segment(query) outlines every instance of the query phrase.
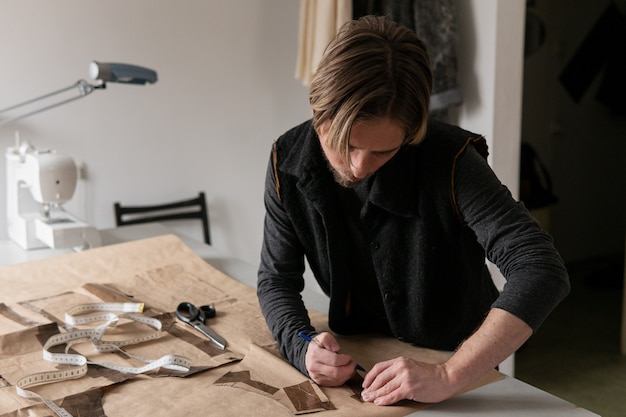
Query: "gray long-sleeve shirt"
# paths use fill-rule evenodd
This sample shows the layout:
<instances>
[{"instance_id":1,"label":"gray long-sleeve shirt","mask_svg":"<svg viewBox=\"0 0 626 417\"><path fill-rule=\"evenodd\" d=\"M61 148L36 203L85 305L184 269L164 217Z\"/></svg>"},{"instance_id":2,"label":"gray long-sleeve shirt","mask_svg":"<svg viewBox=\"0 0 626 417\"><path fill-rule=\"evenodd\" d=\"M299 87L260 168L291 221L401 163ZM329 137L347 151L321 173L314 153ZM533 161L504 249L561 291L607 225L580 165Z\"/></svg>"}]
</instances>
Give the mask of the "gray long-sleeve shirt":
<instances>
[{"instance_id":1,"label":"gray long-sleeve shirt","mask_svg":"<svg viewBox=\"0 0 626 417\"><path fill-rule=\"evenodd\" d=\"M501 308L515 315L536 329L570 289L567 273L549 235L544 232L523 205L515 201L506 187L501 184L478 150L487 150L481 137L453 126L431 120L425 140L417 146L405 146L373 176L368 197L357 220L363 225L365 245L369 246L373 268L391 334L400 340L435 349L453 350L479 326L490 308ZM303 288L304 256L323 291L330 297L329 327L339 333L352 333L354 320L346 308L351 286L356 282L350 248L345 237L349 232L333 178L322 152L317 134L309 121L285 133L274 145L267 172L265 196L266 216L257 291L262 311L283 355L306 375L304 360L307 343L296 336L299 331L314 333L300 294ZM507 282L501 294L496 290L485 264L485 257L499 266Z\"/></svg>"}]
</instances>

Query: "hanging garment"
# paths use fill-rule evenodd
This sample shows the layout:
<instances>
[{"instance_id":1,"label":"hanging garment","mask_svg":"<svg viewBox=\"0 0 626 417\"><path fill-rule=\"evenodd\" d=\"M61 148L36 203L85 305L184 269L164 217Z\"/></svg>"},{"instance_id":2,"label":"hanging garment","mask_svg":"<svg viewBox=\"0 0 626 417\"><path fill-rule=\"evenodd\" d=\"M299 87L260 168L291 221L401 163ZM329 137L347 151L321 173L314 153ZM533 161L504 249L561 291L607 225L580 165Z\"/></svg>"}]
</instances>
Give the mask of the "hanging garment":
<instances>
[{"instance_id":1,"label":"hanging garment","mask_svg":"<svg viewBox=\"0 0 626 417\"><path fill-rule=\"evenodd\" d=\"M370 14L390 16L394 21L414 31L426 44L429 52L433 74L433 89L430 104L431 112L445 109L462 103L462 95L457 80L457 60L456 49L458 34L454 1L450 0L353 0L353 14L355 18Z\"/></svg>"},{"instance_id":2,"label":"hanging garment","mask_svg":"<svg viewBox=\"0 0 626 417\"><path fill-rule=\"evenodd\" d=\"M599 18L580 45L559 76L559 81L576 102L580 101L595 79L602 73L601 83L596 98L603 104L609 107L614 114L626 115L626 107L624 100L626 93L626 83L624 79L624 70L626 66L626 50L623 43L626 38L626 17L614 3L610 3L605 11Z\"/></svg>"},{"instance_id":3,"label":"hanging garment","mask_svg":"<svg viewBox=\"0 0 626 417\"><path fill-rule=\"evenodd\" d=\"M298 51L295 76L305 85L309 84L326 47L329 42L335 35L340 27L347 21L352 19L352 0L301 0L300 9L300 25Z\"/></svg>"}]
</instances>

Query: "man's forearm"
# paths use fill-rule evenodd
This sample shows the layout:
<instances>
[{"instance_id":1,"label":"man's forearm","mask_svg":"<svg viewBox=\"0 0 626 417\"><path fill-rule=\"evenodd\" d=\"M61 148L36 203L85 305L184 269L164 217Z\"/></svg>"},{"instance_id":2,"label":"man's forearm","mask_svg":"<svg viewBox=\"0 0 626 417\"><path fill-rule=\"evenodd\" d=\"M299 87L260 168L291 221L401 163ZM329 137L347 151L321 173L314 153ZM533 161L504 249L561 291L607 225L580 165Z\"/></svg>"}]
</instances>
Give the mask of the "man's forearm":
<instances>
[{"instance_id":1,"label":"man's forearm","mask_svg":"<svg viewBox=\"0 0 626 417\"><path fill-rule=\"evenodd\" d=\"M489 313L484 321L474 334L464 341L449 360L445 364L449 380L457 392L474 382L487 372L497 366L519 348L532 334L532 328L523 321L505 310L494 308Z\"/></svg>"}]
</instances>

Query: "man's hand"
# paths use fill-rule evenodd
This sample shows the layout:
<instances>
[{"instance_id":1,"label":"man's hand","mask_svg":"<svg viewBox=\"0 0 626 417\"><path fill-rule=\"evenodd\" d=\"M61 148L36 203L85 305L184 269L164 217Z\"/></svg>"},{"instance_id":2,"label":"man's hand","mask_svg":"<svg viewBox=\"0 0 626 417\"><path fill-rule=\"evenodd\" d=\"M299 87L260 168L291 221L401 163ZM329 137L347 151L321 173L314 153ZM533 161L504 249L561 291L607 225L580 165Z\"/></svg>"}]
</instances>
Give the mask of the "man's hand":
<instances>
[{"instance_id":1,"label":"man's hand","mask_svg":"<svg viewBox=\"0 0 626 417\"><path fill-rule=\"evenodd\" d=\"M438 402L448 398L477 380L517 350L532 335L532 329L525 322L508 312L494 307L476 332L463 342L445 364L432 365L401 357L376 364L364 379L362 396L365 401L371 401L378 405L387 405L405 399L423 402Z\"/></svg>"},{"instance_id":2,"label":"man's hand","mask_svg":"<svg viewBox=\"0 0 626 417\"><path fill-rule=\"evenodd\" d=\"M305 361L306 367L312 380L319 385L326 386L338 386L342 385L354 375L356 364L350 355L338 353L340 347L336 339L329 333L324 332L316 336L311 343L308 344Z\"/></svg>"},{"instance_id":3,"label":"man's hand","mask_svg":"<svg viewBox=\"0 0 626 417\"><path fill-rule=\"evenodd\" d=\"M389 405L405 399L427 403L438 402L451 397L455 392L450 383L445 364L434 365L416 361L405 357L400 357L376 364L366 375L363 382L363 390L361 394L364 401L373 402L377 405Z\"/></svg>"}]
</instances>

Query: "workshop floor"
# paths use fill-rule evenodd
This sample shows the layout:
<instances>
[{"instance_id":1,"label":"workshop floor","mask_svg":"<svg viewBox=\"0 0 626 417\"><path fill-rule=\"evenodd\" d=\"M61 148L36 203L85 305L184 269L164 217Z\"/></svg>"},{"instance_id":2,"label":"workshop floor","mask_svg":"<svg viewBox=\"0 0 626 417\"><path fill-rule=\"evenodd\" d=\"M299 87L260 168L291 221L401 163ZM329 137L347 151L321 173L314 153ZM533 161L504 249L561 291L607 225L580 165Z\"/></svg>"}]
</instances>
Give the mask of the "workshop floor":
<instances>
[{"instance_id":1,"label":"workshop floor","mask_svg":"<svg viewBox=\"0 0 626 417\"><path fill-rule=\"evenodd\" d=\"M620 353L620 337L623 288L623 257L568 264L572 288L570 295L562 302L534 336L516 354L516 377L528 383L605 417L626 417L626 356Z\"/></svg>"}]
</instances>

